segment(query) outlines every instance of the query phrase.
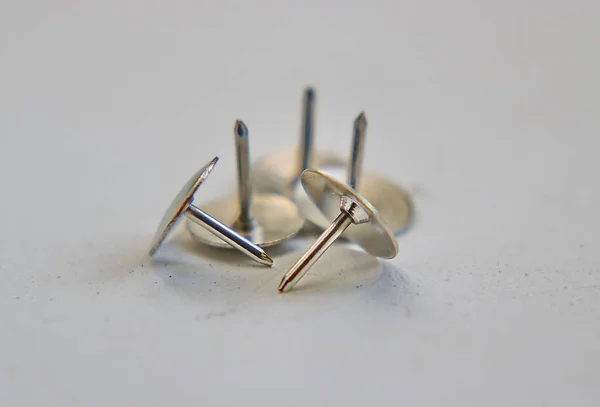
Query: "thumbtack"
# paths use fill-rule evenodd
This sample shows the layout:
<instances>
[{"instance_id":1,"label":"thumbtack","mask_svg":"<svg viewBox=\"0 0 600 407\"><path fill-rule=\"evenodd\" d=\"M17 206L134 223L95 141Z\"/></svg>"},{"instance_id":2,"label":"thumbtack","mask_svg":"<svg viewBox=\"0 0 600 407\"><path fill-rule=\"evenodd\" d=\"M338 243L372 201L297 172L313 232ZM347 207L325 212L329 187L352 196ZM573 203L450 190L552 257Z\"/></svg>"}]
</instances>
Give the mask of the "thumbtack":
<instances>
[{"instance_id":1,"label":"thumbtack","mask_svg":"<svg viewBox=\"0 0 600 407\"><path fill-rule=\"evenodd\" d=\"M294 187L302 172L309 168L321 168L327 166L340 166L345 163L333 154L314 151L314 134L316 91L311 87L307 87L303 94L301 126L299 149L281 151L263 157L254 167L252 177L252 183L256 191L283 195L288 197L292 196Z\"/></svg>"},{"instance_id":2,"label":"thumbtack","mask_svg":"<svg viewBox=\"0 0 600 407\"><path fill-rule=\"evenodd\" d=\"M163 216L153 240L149 254L153 256L166 238L184 216L206 230L232 247L237 249L254 260L264 265L272 266L273 261L262 249L234 231L193 204L194 194L209 175L219 158L215 157L214 159L198 171L184 186L173 201Z\"/></svg>"},{"instance_id":3,"label":"thumbtack","mask_svg":"<svg viewBox=\"0 0 600 407\"><path fill-rule=\"evenodd\" d=\"M223 198L203 206L204 209L220 219L233 230L242 235L257 246L266 247L280 243L296 235L304 224L304 220L300 215L296 206L292 201L282 196L274 194L253 194L250 181L250 170L248 129L242 121L236 120L234 127L234 138L236 147L238 196ZM224 242L193 223L188 222L187 226L192 236L202 243L216 247L228 247Z\"/></svg>"},{"instance_id":4,"label":"thumbtack","mask_svg":"<svg viewBox=\"0 0 600 407\"><path fill-rule=\"evenodd\" d=\"M396 256L398 251L396 240L386 226L381 222L378 212L368 201L352 188L320 170L309 170L304 171L301 176L301 182L308 195L323 213L329 213L331 207L338 207L338 214L334 221L325 230L315 242L289 270L282 279L278 289L283 292L290 288L298 282L340 235L346 231L345 237L361 246L365 251L374 256L384 258L392 258Z\"/></svg>"},{"instance_id":5,"label":"thumbtack","mask_svg":"<svg viewBox=\"0 0 600 407\"><path fill-rule=\"evenodd\" d=\"M380 219L394 235L400 233L409 226L413 216L413 209L410 197L406 192L395 184L382 177L362 174L362 165L364 157L367 123L365 112L361 112L355 119L353 124L352 147L347 166L337 165L319 167L330 175L339 179L346 177L348 186L358 192L378 208ZM327 208L323 214L298 185L294 192L294 198L302 215L311 223L322 229L326 228L330 222L329 218L337 212L338 208Z\"/></svg>"}]
</instances>

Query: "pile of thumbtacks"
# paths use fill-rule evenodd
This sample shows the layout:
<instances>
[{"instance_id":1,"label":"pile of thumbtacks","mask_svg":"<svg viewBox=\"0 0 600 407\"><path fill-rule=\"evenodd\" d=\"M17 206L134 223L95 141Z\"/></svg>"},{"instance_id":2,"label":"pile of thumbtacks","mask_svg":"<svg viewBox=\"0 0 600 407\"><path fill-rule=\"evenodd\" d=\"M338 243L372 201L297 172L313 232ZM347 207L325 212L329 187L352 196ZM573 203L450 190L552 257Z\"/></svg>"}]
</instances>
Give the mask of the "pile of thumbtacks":
<instances>
[{"instance_id":1,"label":"pile of thumbtacks","mask_svg":"<svg viewBox=\"0 0 600 407\"><path fill-rule=\"evenodd\" d=\"M295 285L340 235L356 243L371 255L382 258L394 258L398 250L395 235L407 228L414 212L408 194L391 182L379 177L361 174L367 122L363 112L354 121L352 146L349 160L342 160L333 155L312 152L315 94L311 87L304 91L301 143L299 150L288 151L265 157L250 171L248 128L238 119L233 126L237 160L238 196L225 198L199 207L193 204L195 193L211 172L218 160L217 156L196 173L182 189L166 212L159 226L150 250L150 256L154 254L182 217L187 218L187 227L192 236L200 242L214 247L235 248L263 265L272 266L274 262L263 249L283 242L293 237L303 228L305 220L323 231L315 242L288 271L277 288L283 292ZM341 181L346 176L347 183Z\"/></svg>"}]
</instances>

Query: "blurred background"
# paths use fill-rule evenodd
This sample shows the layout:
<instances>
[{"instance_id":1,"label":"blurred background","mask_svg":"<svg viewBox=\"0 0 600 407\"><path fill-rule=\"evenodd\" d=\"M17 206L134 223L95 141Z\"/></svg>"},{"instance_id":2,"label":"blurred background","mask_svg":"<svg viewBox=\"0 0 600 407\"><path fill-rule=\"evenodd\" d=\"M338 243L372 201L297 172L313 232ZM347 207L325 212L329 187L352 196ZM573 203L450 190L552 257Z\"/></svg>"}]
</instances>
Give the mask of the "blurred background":
<instances>
[{"instance_id":1,"label":"blurred background","mask_svg":"<svg viewBox=\"0 0 600 407\"><path fill-rule=\"evenodd\" d=\"M593 1L261 1L0 1L0 213L0 271L0 402L1 406L181 404L220 405L393 404L416 405L597 405L600 400L600 265L598 165L600 3ZM184 231L155 263L144 254L163 212L186 178L217 154L222 159L198 197L198 203L235 191L235 162L231 130L236 117L248 124L252 158L296 146L299 140L301 96L307 84L317 89L315 149L349 155L353 120L363 108L369 120L364 171L383 175L411 192L418 215L412 228L397 238L401 253L392 261L380 262L341 244L321 259L306 287L282 296L275 292L280 277L314 237L294 242L274 254L276 267L267 271L234 254L233 261L190 244Z\"/></svg>"}]
</instances>

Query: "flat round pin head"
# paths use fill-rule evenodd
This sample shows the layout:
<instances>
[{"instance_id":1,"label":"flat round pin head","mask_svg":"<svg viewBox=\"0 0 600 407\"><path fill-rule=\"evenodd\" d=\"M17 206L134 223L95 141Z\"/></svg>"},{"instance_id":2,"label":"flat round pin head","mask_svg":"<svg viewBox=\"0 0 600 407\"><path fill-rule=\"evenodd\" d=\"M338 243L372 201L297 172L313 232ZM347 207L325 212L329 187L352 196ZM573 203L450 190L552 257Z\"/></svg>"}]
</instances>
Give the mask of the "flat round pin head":
<instances>
[{"instance_id":1,"label":"flat round pin head","mask_svg":"<svg viewBox=\"0 0 600 407\"><path fill-rule=\"evenodd\" d=\"M364 197L342 182L322 171L309 169L304 171L301 176L301 183L309 196L330 223L340 214L340 199L349 199L356 204L369 220L363 223L351 225L342 236L360 245L365 251L374 256L384 258L392 258L396 256L398 251L396 240L386 226L382 223L378 212Z\"/></svg>"},{"instance_id":2,"label":"flat round pin head","mask_svg":"<svg viewBox=\"0 0 600 407\"><path fill-rule=\"evenodd\" d=\"M292 196L293 188L299 176L300 160L301 151L296 149L283 151L268 155L264 157L252 167L251 183L256 193L267 194L278 194L290 197ZM325 166L344 165L345 161L332 154L316 152L312 154L310 167L320 168Z\"/></svg>"},{"instance_id":3,"label":"flat round pin head","mask_svg":"<svg viewBox=\"0 0 600 407\"><path fill-rule=\"evenodd\" d=\"M293 202L283 196L272 194L252 195L251 208L252 222L246 225L241 225L236 222L239 214L239 201L234 197L223 198L202 206L203 210L207 212L258 246L267 247L281 243L296 235L304 225L304 220ZM188 229L193 237L203 243L214 247L229 248L230 246L193 222L186 222Z\"/></svg>"},{"instance_id":4,"label":"flat round pin head","mask_svg":"<svg viewBox=\"0 0 600 407\"><path fill-rule=\"evenodd\" d=\"M158 227L149 252L151 256L154 254L193 201L194 194L213 169L219 158L215 157L213 160L199 170L184 186L177 195L165 213Z\"/></svg>"},{"instance_id":5,"label":"flat round pin head","mask_svg":"<svg viewBox=\"0 0 600 407\"><path fill-rule=\"evenodd\" d=\"M408 193L392 182L382 177L366 174L360 176L360 181L357 192L367 200L378 210L380 220L392 234L396 235L404 231L411 225L414 215L414 207ZM331 221L315 204L300 185L294 188L293 198L302 216L310 223L321 229L327 228ZM345 166L331 166L320 169L340 182L348 176Z\"/></svg>"}]
</instances>

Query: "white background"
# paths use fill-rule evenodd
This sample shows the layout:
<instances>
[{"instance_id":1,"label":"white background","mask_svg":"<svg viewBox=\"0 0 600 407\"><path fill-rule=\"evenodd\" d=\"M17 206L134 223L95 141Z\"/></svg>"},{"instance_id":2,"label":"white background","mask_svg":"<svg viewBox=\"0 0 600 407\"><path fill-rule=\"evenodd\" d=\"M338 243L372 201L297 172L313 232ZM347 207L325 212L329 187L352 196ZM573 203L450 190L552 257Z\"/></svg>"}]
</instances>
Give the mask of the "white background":
<instances>
[{"instance_id":1,"label":"white background","mask_svg":"<svg viewBox=\"0 0 600 407\"><path fill-rule=\"evenodd\" d=\"M246 406L467 406L597 406L600 402L600 197L599 184L600 5L597 1L273 1L133 1L3 1L0 7L0 371L0 406L162 406L167 405ZM400 253L393 261L380 262L340 244L329 251L293 293L277 295L277 281L313 237L270 251L277 265L271 270L253 264L241 255L197 248L182 230L153 261L145 255L157 224L173 196L193 172L217 154L222 159L198 196L199 203L234 191L232 124L239 117L249 125L253 157L294 146L298 139L301 91L309 83L318 89L317 148L348 154L353 117L364 108L369 118L365 171L383 174L412 192L419 215L412 229L398 238Z\"/></svg>"}]
</instances>

